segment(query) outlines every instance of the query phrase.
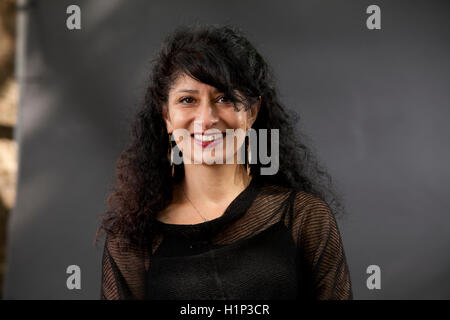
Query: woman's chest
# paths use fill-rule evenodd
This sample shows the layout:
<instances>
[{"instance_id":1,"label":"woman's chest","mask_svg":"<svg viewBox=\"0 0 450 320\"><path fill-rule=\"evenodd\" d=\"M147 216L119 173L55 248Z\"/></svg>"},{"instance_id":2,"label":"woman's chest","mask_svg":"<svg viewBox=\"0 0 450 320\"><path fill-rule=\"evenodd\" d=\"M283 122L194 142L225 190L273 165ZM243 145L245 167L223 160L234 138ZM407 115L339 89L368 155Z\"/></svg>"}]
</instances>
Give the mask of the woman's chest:
<instances>
[{"instance_id":1,"label":"woman's chest","mask_svg":"<svg viewBox=\"0 0 450 320\"><path fill-rule=\"evenodd\" d=\"M160 246L151 258L149 270L147 277L147 299L228 299L296 299L298 291L298 276L297 251L289 233L283 223L278 223L249 238L239 240L231 244L222 246L214 245L207 242L199 242L181 241L175 238L164 239Z\"/></svg>"}]
</instances>

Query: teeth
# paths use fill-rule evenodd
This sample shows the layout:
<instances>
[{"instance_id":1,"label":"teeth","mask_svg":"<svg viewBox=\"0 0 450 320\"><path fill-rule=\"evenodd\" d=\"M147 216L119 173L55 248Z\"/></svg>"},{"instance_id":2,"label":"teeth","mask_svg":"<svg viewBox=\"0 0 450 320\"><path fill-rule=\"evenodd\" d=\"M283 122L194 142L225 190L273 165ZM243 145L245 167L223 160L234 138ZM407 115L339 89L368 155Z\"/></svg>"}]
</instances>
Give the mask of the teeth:
<instances>
[{"instance_id":1,"label":"teeth","mask_svg":"<svg viewBox=\"0 0 450 320\"><path fill-rule=\"evenodd\" d=\"M219 134L209 135L194 134L194 138L203 142L207 142L212 141L221 137L222 137L222 134L218 133Z\"/></svg>"}]
</instances>

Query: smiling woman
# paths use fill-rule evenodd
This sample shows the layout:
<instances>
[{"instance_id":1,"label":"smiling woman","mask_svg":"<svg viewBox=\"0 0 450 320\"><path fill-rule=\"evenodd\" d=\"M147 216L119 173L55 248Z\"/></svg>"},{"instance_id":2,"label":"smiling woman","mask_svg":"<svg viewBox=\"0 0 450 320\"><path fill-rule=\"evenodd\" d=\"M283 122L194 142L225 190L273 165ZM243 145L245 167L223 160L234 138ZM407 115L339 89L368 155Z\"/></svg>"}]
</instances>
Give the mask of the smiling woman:
<instances>
[{"instance_id":1,"label":"smiling woman","mask_svg":"<svg viewBox=\"0 0 450 320\"><path fill-rule=\"evenodd\" d=\"M153 67L144 105L137 115L131 144L121 155L117 165L117 181L108 201L108 209L104 214L97 235L103 230L106 234L102 266L101 299L352 299L350 278L341 239L335 218L340 206L331 188L329 178L294 129L294 120L279 101L268 65L240 30L234 27L210 25L180 27L167 37ZM252 157L253 161L227 163L208 162L208 157L236 160L240 151L251 150L245 134L234 134L233 140L223 139L228 129L243 133L254 129L257 137L266 131L279 131L279 169L273 175L262 175L261 170L266 164L261 157ZM276 150L269 134L267 139L259 139L258 148ZM184 161L176 164L171 162L173 147L179 150ZM179 130L189 133L182 137L176 135ZM210 153L212 146L223 153Z\"/></svg>"},{"instance_id":2,"label":"smiling woman","mask_svg":"<svg viewBox=\"0 0 450 320\"><path fill-rule=\"evenodd\" d=\"M169 91L168 103L162 111L169 135L172 133L184 156L184 163L191 164L210 163L238 163L238 151L244 141L246 131L252 127L260 107L260 96L257 101L257 105L247 110L243 107L242 103L234 104L229 98L212 86L203 83L185 74L180 74ZM233 132L233 140L224 139L227 130ZM184 132L188 132L189 139L179 139L186 136ZM232 146L227 147L227 143L232 142ZM210 159L219 157L222 159Z\"/></svg>"}]
</instances>

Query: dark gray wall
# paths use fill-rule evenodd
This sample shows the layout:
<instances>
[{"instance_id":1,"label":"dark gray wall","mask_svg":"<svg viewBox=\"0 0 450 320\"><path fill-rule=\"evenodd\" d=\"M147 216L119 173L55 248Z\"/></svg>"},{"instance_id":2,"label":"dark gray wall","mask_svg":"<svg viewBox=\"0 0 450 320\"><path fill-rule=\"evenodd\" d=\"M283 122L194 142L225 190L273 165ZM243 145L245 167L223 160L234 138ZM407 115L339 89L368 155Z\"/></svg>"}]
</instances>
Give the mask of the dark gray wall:
<instances>
[{"instance_id":1,"label":"dark gray wall","mask_svg":"<svg viewBox=\"0 0 450 320\"><path fill-rule=\"evenodd\" d=\"M20 166L17 205L11 216L9 228L5 299L98 299L100 289L100 258L102 246L94 247L92 241L113 176L114 162L128 141L129 122L144 92L150 60L157 50L163 37L177 25L196 21L214 23L233 23L243 28L275 70L283 102L302 116L301 128L308 133L323 164L328 167L347 205L347 215L339 221L351 273L355 299L413 299L450 298L450 247L449 150L450 44L449 5L444 1L316 1L194 1L39 1L23 10L28 18L24 74L19 74L22 85L17 136L20 144ZM66 6L79 3L82 11L82 31L69 31L66 27ZM70 291L66 288L66 267L72 264L80 265L82 272L82 289ZM382 273L382 289L371 291L366 288L366 267L372 264L380 265ZM366 7L374 3L381 7L382 30L371 31L366 28Z\"/></svg>"}]
</instances>

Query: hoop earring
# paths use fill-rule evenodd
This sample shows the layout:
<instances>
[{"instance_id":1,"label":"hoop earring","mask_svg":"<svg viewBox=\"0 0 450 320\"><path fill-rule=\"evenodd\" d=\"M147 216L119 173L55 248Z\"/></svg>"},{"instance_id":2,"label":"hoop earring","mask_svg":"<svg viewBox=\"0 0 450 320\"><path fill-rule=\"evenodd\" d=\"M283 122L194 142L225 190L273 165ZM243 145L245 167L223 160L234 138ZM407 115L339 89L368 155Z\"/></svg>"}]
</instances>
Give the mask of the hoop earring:
<instances>
[{"instance_id":1,"label":"hoop earring","mask_svg":"<svg viewBox=\"0 0 450 320\"><path fill-rule=\"evenodd\" d=\"M171 176L174 177L174 167L173 158L172 141L172 134L169 134L169 143L168 158L169 162L171 165Z\"/></svg>"}]
</instances>

